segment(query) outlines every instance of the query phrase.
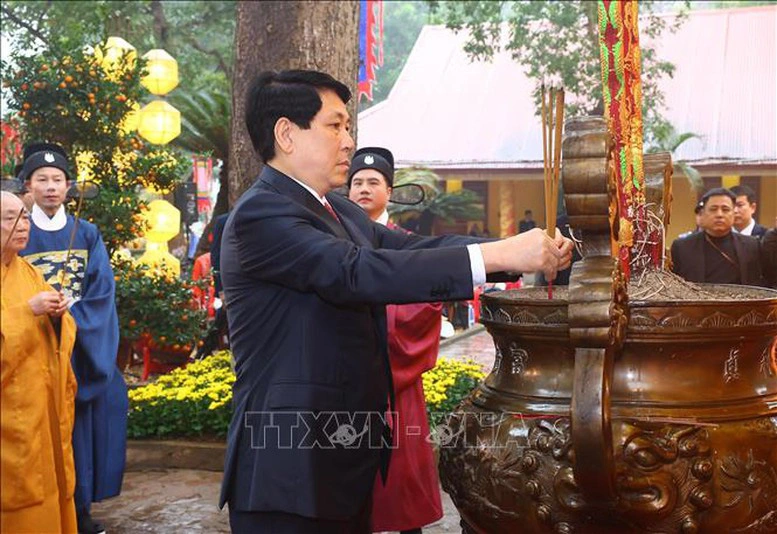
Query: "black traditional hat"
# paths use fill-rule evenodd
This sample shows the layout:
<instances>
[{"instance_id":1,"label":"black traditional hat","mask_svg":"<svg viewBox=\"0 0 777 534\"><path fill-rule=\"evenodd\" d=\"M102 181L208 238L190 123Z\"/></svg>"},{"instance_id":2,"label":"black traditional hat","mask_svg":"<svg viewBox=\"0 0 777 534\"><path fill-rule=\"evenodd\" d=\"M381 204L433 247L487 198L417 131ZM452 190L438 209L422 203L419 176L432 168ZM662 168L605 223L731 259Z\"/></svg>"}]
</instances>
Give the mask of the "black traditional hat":
<instances>
[{"instance_id":1,"label":"black traditional hat","mask_svg":"<svg viewBox=\"0 0 777 534\"><path fill-rule=\"evenodd\" d=\"M348 186L350 187L352 178L355 173L364 169L374 169L380 172L384 176L389 187L393 187L394 173L394 159L392 153L387 149L379 147L367 147L357 150L353 156L348 176Z\"/></svg>"},{"instance_id":2,"label":"black traditional hat","mask_svg":"<svg viewBox=\"0 0 777 534\"><path fill-rule=\"evenodd\" d=\"M63 171L69 180L71 179L69 168L67 155L64 149L60 145L49 143L33 143L24 148L24 162L18 178L23 181L29 179L34 171L42 167L52 167L57 168Z\"/></svg>"}]
</instances>

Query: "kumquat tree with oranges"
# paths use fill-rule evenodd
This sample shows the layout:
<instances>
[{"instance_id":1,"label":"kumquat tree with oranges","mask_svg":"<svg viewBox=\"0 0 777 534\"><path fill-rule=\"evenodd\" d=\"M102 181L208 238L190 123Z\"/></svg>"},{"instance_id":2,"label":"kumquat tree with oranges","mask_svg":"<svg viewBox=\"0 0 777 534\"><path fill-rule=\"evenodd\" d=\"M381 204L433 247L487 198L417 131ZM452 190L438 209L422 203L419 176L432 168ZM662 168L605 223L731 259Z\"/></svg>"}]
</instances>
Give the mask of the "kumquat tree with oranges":
<instances>
[{"instance_id":1,"label":"kumquat tree with oranges","mask_svg":"<svg viewBox=\"0 0 777 534\"><path fill-rule=\"evenodd\" d=\"M78 50L66 54L49 51L43 55L28 56L16 54L10 64L4 66L2 74L7 91L9 107L15 111L22 136L26 142L39 141L53 142L62 145L70 155L71 169L79 181L86 179L100 185L100 195L83 204L81 216L98 225L110 255L128 242L143 234L144 224L142 213L145 207L141 192L145 187L164 194L170 192L178 182L185 178L190 162L180 153L171 148L146 144L135 131L139 104L148 93L141 84L145 62L133 54L124 54L108 64L101 47L97 46L91 51Z\"/></svg>"},{"instance_id":2,"label":"kumquat tree with oranges","mask_svg":"<svg viewBox=\"0 0 777 534\"><path fill-rule=\"evenodd\" d=\"M80 217L94 223L100 230L114 268L122 340L132 343L144 335L162 345L186 347L195 345L204 328L205 312L188 305L192 294L189 281L150 269L142 269L126 259L129 253L115 254L147 232L145 213L150 195L168 195L190 172L190 159L178 150L145 142L135 130L141 103L150 96L140 82L145 74L145 61L134 53L122 53L107 61L108 47L99 45L91 49L82 49L59 53L53 48L35 55L16 53L2 69L7 103L14 112L3 121L14 126L13 133L25 143L40 141L57 143L63 146L70 156L71 178L80 183L87 180L99 185L99 195L80 203ZM145 284L155 285L154 300L136 291ZM9 150L7 155L18 158L15 164L21 163L21 152ZM75 214L79 204L72 203L68 212ZM3 169L13 167L7 161Z\"/></svg>"}]
</instances>

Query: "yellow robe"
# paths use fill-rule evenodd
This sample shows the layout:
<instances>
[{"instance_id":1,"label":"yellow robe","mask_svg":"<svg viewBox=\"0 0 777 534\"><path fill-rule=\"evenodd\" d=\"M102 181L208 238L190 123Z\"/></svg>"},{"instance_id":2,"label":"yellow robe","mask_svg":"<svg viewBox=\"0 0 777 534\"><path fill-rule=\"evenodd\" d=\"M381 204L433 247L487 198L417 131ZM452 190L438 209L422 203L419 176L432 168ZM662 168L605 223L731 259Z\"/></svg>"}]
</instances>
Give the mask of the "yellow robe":
<instances>
[{"instance_id":1,"label":"yellow robe","mask_svg":"<svg viewBox=\"0 0 777 534\"><path fill-rule=\"evenodd\" d=\"M76 329L74 319L67 313L62 317L59 339L48 315L34 316L27 301L38 292L51 290L36 270L22 259L16 256L8 266L0 266L2 281L0 328L0 533L21 533L78 532L73 497L75 480L73 452L71 443L75 406L76 381L70 363Z\"/></svg>"}]
</instances>

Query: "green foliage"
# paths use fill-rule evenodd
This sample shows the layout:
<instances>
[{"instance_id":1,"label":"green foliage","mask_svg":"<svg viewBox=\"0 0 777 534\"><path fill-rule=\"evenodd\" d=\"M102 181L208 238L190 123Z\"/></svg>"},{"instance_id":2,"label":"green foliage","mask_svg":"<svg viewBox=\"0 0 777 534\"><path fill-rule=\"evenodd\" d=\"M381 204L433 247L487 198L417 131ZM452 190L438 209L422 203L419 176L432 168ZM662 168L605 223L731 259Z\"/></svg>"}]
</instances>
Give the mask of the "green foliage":
<instances>
[{"instance_id":1,"label":"green foliage","mask_svg":"<svg viewBox=\"0 0 777 534\"><path fill-rule=\"evenodd\" d=\"M691 132L687 132L680 134L676 132L675 128L668 124L656 129L652 145L647 149L646 153L668 152L673 155L673 165L675 174L680 173L687 177L693 189L697 191L703 189L703 181L699 171L684 161L676 161L674 155L678 148L684 143L691 139L702 139L699 135Z\"/></svg>"},{"instance_id":2,"label":"green foliage","mask_svg":"<svg viewBox=\"0 0 777 534\"><path fill-rule=\"evenodd\" d=\"M226 436L232 415L232 385L235 379L230 363L230 352L223 351L161 376L154 382L129 391L128 438L152 438L198 436Z\"/></svg>"},{"instance_id":3,"label":"green foliage","mask_svg":"<svg viewBox=\"0 0 777 534\"><path fill-rule=\"evenodd\" d=\"M481 220L484 215L484 207L481 199L475 192L465 189L452 193L442 192L438 185L442 180L438 175L429 169L417 167L396 170L394 186L413 183L420 186L424 189L425 197L422 203L415 205L402 205L390 204L388 208L390 214L397 215L416 212L420 214L423 228L419 228L419 232L425 235L429 233L434 219L438 217L449 222L456 220Z\"/></svg>"},{"instance_id":4,"label":"green foliage","mask_svg":"<svg viewBox=\"0 0 777 534\"><path fill-rule=\"evenodd\" d=\"M205 331L207 318L206 311L199 308L193 298L192 288L197 287L205 290L205 282L189 282L176 277L168 277L147 266L123 257L116 257L114 261L114 273L116 281L116 303L119 314L120 333L122 338L129 341L136 341L142 336L148 336L153 347L159 346L176 350L190 351L197 343Z\"/></svg>"},{"instance_id":5,"label":"green foliage","mask_svg":"<svg viewBox=\"0 0 777 534\"><path fill-rule=\"evenodd\" d=\"M99 150L107 145L117 147L130 148L131 138L121 131L120 123L131 110L132 102L137 102L146 92L139 83L145 63L138 61L133 67L126 59L121 63L119 76L109 78L99 66L95 57L80 50L70 53L54 50L47 53L33 56L14 55L13 64L4 64L3 77L10 91L8 97L9 108L19 111L27 140L51 140L62 144L66 150Z\"/></svg>"},{"instance_id":6,"label":"green foliage","mask_svg":"<svg viewBox=\"0 0 777 534\"><path fill-rule=\"evenodd\" d=\"M170 1L146 0L131 2L98 0L84 1L60 1L52 2L7 0L2 3L3 31L20 49L35 52L53 49L72 51L101 42L113 35L122 37L138 49L140 55L153 48L163 48L177 59L182 86L188 90L209 88L229 93L233 60L232 49L236 21L234 1L205 2L199 1Z\"/></svg>"},{"instance_id":7,"label":"green foliage","mask_svg":"<svg viewBox=\"0 0 777 534\"><path fill-rule=\"evenodd\" d=\"M563 85L567 93L566 110L568 117L603 112L597 21L597 2L591 0L514 2L482 0L463 2L429 2L434 12L445 21L446 26L457 31L467 30L471 35L464 49L473 60L490 60L496 52L504 48L512 53L512 57L525 68L528 76L535 81L534 100L539 115L541 82ZM664 96L658 85L661 78L673 75L674 65L657 57L651 42L656 42L665 31L676 31L686 18L687 0L675 19L668 19L657 14L660 4L652 0L646 0L638 3L642 14L640 33L648 39L641 39L642 58L643 110L646 138L650 141L656 128L666 124L662 114Z\"/></svg>"},{"instance_id":8,"label":"green foliage","mask_svg":"<svg viewBox=\"0 0 777 534\"><path fill-rule=\"evenodd\" d=\"M416 1L407 1L397 2L389 1L384 3L384 24L383 28L384 42L383 50L384 58L384 64L376 69L376 78L373 90L373 102L363 99L359 103L359 112L386 99L405 65L406 60L424 25L430 22L429 10L426 2Z\"/></svg>"},{"instance_id":9,"label":"green foliage","mask_svg":"<svg viewBox=\"0 0 777 534\"><path fill-rule=\"evenodd\" d=\"M173 93L170 98L170 103L181 112L182 120L182 131L180 136L172 142L177 146L192 153L209 153L215 158L227 162L229 155L231 103L231 97L229 93L204 89L192 93L180 91Z\"/></svg>"}]
</instances>

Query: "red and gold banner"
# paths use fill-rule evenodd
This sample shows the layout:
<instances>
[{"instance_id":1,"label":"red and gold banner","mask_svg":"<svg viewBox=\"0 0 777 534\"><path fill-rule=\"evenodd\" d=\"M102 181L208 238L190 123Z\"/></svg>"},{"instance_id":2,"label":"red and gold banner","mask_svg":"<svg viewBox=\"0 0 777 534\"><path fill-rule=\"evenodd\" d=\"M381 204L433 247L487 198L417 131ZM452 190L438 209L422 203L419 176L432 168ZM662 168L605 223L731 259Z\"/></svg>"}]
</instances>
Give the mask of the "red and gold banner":
<instances>
[{"instance_id":1,"label":"red and gold banner","mask_svg":"<svg viewBox=\"0 0 777 534\"><path fill-rule=\"evenodd\" d=\"M632 270L640 271L649 265L660 263L663 241L647 235L648 231L644 187L642 95L637 1L598 0L599 34L605 116L613 142L614 177L617 190L617 208L616 213L618 233L617 238L618 254L627 278Z\"/></svg>"}]
</instances>

